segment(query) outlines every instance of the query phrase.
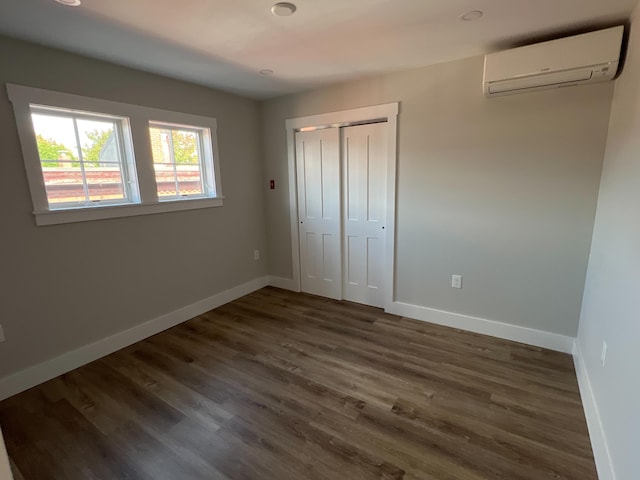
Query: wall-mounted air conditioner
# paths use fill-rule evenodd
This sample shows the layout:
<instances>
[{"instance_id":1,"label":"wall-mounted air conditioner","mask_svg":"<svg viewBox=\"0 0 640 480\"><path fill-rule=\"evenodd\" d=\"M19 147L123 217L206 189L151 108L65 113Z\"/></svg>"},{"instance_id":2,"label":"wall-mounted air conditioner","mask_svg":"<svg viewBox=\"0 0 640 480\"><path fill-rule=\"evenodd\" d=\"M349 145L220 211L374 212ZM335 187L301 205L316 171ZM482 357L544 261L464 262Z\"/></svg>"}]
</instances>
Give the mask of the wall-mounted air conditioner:
<instances>
[{"instance_id":1,"label":"wall-mounted air conditioner","mask_svg":"<svg viewBox=\"0 0 640 480\"><path fill-rule=\"evenodd\" d=\"M619 63L624 30L623 25L603 30L522 47L485 56L485 62L483 88L487 97L509 95L547 89L594 83L612 80L617 72Z\"/></svg>"}]
</instances>

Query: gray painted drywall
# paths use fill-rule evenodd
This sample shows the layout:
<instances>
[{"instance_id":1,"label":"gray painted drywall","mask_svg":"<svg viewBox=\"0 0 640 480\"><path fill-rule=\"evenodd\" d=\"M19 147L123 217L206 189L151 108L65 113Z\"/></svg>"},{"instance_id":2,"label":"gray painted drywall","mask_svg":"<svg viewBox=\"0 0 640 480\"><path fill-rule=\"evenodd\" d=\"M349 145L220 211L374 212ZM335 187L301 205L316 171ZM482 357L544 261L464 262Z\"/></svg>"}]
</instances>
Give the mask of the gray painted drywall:
<instances>
[{"instance_id":1,"label":"gray painted drywall","mask_svg":"<svg viewBox=\"0 0 640 480\"><path fill-rule=\"evenodd\" d=\"M640 476L640 225L639 207L640 203L640 6L633 15L628 54L624 70L615 88L608 139L599 197L579 331L578 340L609 448L617 480L635 480ZM608 347L604 368L599 362L603 340Z\"/></svg>"},{"instance_id":2,"label":"gray painted drywall","mask_svg":"<svg viewBox=\"0 0 640 480\"><path fill-rule=\"evenodd\" d=\"M225 207L219 208L36 228L13 116L4 88L0 92L0 140L4 170L0 178L0 208L3 230L0 240L0 318L8 341L0 344L0 373L1 377L171 311L267 273L290 278L291 260L284 121L288 118L396 101L402 102L399 124L397 299L401 301L575 336L590 242L613 83L489 100L481 95L482 58L475 58L366 79L259 104L247 99L35 45L0 37L0 85L9 82L214 117L218 119ZM449 288L451 273L465 275L464 290ZM278 187L264 196L265 178L275 178ZM264 250L269 263L253 260L253 248Z\"/></svg>"},{"instance_id":3,"label":"gray painted drywall","mask_svg":"<svg viewBox=\"0 0 640 480\"><path fill-rule=\"evenodd\" d=\"M0 190L0 319L6 338L0 345L0 377L128 328L266 274L266 262L253 260L253 249L266 250L258 104L252 100L27 43L0 37ZM12 110L4 87L7 82L212 117L217 117L224 207L43 227L36 226Z\"/></svg>"},{"instance_id":4,"label":"gray painted drywall","mask_svg":"<svg viewBox=\"0 0 640 480\"><path fill-rule=\"evenodd\" d=\"M399 301L572 336L576 334L581 303L613 88L613 83L571 88L486 100L482 94L483 59L479 57L381 76L263 102L261 111L267 176L276 180L277 188L266 195L270 274L291 278L292 271L287 176L285 119L390 102L400 101L397 200L397 297ZM464 289L458 290L450 288L451 274L464 275Z\"/></svg>"}]
</instances>

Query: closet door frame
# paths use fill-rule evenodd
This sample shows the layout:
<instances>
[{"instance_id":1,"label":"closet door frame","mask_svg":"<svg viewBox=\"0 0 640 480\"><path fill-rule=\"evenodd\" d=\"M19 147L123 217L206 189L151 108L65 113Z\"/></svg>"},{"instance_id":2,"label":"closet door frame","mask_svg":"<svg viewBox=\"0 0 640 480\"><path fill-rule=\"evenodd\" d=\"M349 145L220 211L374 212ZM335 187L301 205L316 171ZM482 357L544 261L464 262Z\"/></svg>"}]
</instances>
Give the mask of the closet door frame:
<instances>
[{"instance_id":1,"label":"closet door frame","mask_svg":"<svg viewBox=\"0 0 640 480\"><path fill-rule=\"evenodd\" d=\"M397 126L397 119L399 111L399 102L391 103L290 119L285 121L287 140L289 197L292 259L292 282L288 287L295 291L301 291L300 252L299 238L298 201L296 162L296 149L295 132L307 129L336 128L374 122L387 121L388 146L387 161L386 221L384 293L384 311L390 311L395 300L395 280L396 266L395 262L396 200Z\"/></svg>"}]
</instances>

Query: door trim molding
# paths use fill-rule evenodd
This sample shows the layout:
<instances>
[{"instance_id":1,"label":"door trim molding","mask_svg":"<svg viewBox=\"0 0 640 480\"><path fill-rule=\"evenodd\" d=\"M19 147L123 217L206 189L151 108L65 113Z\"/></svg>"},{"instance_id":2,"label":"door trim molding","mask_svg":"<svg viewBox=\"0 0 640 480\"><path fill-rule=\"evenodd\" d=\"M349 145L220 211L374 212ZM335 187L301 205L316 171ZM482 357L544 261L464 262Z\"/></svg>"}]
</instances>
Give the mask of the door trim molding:
<instances>
[{"instance_id":1,"label":"door trim molding","mask_svg":"<svg viewBox=\"0 0 640 480\"><path fill-rule=\"evenodd\" d=\"M287 139L288 170L292 265L293 269L292 276L294 291L301 291L299 234L298 221L298 200L295 149L295 133L303 128L320 128L349 126L366 122L386 120L388 124L387 187L386 237L384 300L385 310L390 310L395 299L395 280L396 180L397 150L397 117L399 113L399 102L359 108L289 119L285 123Z\"/></svg>"}]
</instances>

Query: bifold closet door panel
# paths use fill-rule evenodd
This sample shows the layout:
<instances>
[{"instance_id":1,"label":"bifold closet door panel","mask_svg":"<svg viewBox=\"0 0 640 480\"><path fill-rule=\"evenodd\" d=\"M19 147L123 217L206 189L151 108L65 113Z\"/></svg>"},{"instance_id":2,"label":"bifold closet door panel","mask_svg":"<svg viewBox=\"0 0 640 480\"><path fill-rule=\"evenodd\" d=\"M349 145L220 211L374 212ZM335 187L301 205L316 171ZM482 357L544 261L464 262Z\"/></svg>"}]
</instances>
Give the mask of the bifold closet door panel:
<instances>
[{"instance_id":1,"label":"bifold closet door panel","mask_svg":"<svg viewBox=\"0 0 640 480\"><path fill-rule=\"evenodd\" d=\"M343 234L343 280L344 284L343 299L378 307L384 307L384 275L386 204L387 153L387 123L376 123L342 128L343 214L344 221Z\"/></svg>"},{"instance_id":2,"label":"bifold closet door panel","mask_svg":"<svg viewBox=\"0 0 640 480\"><path fill-rule=\"evenodd\" d=\"M342 300L342 259L341 244L342 240L340 170L340 133L338 127L319 130L296 133L296 161L298 192L298 211L300 251L301 285L303 291L309 293Z\"/></svg>"}]
</instances>

